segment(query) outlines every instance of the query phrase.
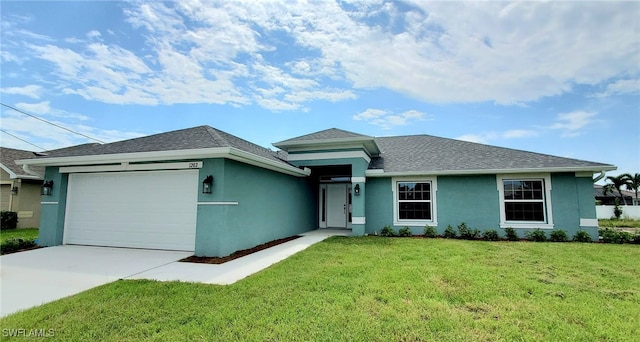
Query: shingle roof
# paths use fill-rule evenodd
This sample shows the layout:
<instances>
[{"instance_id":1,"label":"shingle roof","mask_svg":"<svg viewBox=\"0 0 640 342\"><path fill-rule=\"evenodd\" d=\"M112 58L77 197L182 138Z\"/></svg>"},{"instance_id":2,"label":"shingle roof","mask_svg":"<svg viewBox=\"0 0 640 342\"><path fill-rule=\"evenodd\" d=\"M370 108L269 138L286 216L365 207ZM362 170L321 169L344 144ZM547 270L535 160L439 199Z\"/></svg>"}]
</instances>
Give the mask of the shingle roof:
<instances>
[{"instance_id":1,"label":"shingle roof","mask_svg":"<svg viewBox=\"0 0 640 342\"><path fill-rule=\"evenodd\" d=\"M598 184L594 184L594 196L597 197L608 197L603 194L604 186ZM624 197L633 198L635 195L635 193L631 191L626 190L622 190L622 194ZM618 197L619 195L618 191L614 189L613 193L608 195L608 196L613 197Z\"/></svg>"},{"instance_id":2,"label":"shingle roof","mask_svg":"<svg viewBox=\"0 0 640 342\"><path fill-rule=\"evenodd\" d=\"M24 150L14 149L4 147L0 147L0 163L14 174L19 178L33 178L33 176L36 176L40 178L44 175L44 168L40 166L34 166L30 167L30 170L38 174L37 175L31 175L24 171L22 166L15 163L15 160L30 158L35 156L34 152Z\"/></svg>"},{"instance_id":3,"label":"shingle roof","mask_svg":"<svg viewBox=\"0 0 640 342\"><path fill-rule=\"evenodd\" d=\"M356 133L335 128L333 128L289 139L276 143L275 145L309 141L326 140L339 139L356 138L373 139L373 137Z\"/></svg>"},{"instance_id":4,"label":"shingle roof","mask_svg":"<svg viewBox=\"0 0 640 342\"><path fill-rule=\"evenodd\" d=\"M381 151L380 157L372 159L369 169L382 169L386 172L432 172L478 170L510 170L564 168L570 167L590 169L612 168L611 165L518 150L432 136L426 135L409 136L383 137L375 139Z\"/></svg>"},{"instance_id":5,"label":"shingle roof","mask_svg":"<svg viewBox=\"0 0 640 342\"><path fill-rule=\"evenodd\" d=\"M46 152L46 155L38 158L70 157L81 156L116 154L161 151L184 150L223 147L231 147L237 149L284 163L277 153L273 151L227 133L205 125L192 128L184 129L105 144L86 144Z\"/></svg>"}]
</instances>

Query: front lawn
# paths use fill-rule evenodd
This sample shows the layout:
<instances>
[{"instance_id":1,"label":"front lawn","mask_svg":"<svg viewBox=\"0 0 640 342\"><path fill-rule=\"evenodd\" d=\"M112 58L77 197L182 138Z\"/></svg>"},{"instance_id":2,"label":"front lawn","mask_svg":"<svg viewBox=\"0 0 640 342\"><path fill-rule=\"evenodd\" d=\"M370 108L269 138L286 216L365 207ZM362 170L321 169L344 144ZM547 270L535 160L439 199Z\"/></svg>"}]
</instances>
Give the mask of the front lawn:
<instances>
[{"instance_id":1,"label":"front lawn","mask_svg":"<svg viewBox=\"0 0 640 342\"><path fill-rule=\"evenodd\" d=\"M628 219L600 219L598 220L599 224L599 227L620 228L640 228L640 220Z\"/></svg>"},{"instance_id":2,"label":"front lawn","mask_svg":"<svg viewBox=\"0 0 640 342\"><path fill-rule=\"evenodd\" d=\"M496 340L605 340L616 341L633 340L640 336L640 248L635 245L580 243L485 242L442 239L364 237L360 238L333 237L231 286L145 281L120 281L1 319L0 326L4 329L52 329L56 337L67 340L218 340L223 341L246 340L396 341L405 340L469 341Z\"/></svg>"},{"instance_id":3,"label":"front lawn","mask_svg":"<svg viewBox=\"0 0 640 342\"><path fill-rule=\"evenodd\" d=\"M35 228L19 228L15 229L1 230L0 233L0 243L5 243L9 239L16 238L20 238L26 240L33 240L38 239L39 229Z\"/></svg>"}]
</instances>

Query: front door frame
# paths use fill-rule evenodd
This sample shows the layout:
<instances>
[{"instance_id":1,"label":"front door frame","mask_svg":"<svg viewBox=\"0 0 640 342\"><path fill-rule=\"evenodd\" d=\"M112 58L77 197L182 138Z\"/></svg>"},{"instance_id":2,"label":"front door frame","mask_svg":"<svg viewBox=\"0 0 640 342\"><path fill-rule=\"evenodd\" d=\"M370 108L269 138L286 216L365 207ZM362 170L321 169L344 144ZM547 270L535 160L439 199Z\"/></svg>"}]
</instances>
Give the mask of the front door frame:
<instances>
[{"instance_id":1,"label":"front door frame","mask_svg":"<svg viewBox=\"0 0 640 342\"><path fill-rule=\"evenodd\" d=\"M319 186L319 199L318 203L319 217L319 227L323 228L352 229L352 198L351 183L321 183ZM329 209L331 206L329 202L331 197L330 194L330 188L337 189L343 187L344 187L344 198L339 198L339 204L344 204L344 212L336 214L340 216L344 215L344 224L335 224L329 225L332 214ZM336 205L337 211L341 205ZM340 218L339 221L343 221Z\"/></svg>"}]
</instances>

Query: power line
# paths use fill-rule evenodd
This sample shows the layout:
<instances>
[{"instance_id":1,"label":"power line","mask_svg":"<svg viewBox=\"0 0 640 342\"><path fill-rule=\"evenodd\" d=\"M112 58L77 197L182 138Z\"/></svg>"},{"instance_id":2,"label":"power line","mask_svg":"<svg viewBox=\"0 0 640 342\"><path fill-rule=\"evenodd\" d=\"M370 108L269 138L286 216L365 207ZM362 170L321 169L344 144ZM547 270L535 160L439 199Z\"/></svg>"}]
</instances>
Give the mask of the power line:
<instances>
[{"instance_id":1,"label":"power line","mask_svg":"<svg viewBox=\"0 0 640 342\"><path fill-rule=\"evenodd\" d=\"M0 129L0 131L6 134L24 142L31 145L36 147L44 151L46 149L30 142L19 137L10 133L3 129Z\"/></svg>"},{"instance_id":2,"label":"power line","mask_svg":"<svg viewBox=\"0 0 640 342\"><path fill-rule=\"evenodd\" d=\"M91 137L81 133L72 130L57 124L51 122L33 115L21 110L6 104L0 102L0 105L6 107L23 114L41 121L54 126L75 134L82 136L88 139L96 141L100 143L105 144L105 142Z\"/></svg>"}]
</instances>

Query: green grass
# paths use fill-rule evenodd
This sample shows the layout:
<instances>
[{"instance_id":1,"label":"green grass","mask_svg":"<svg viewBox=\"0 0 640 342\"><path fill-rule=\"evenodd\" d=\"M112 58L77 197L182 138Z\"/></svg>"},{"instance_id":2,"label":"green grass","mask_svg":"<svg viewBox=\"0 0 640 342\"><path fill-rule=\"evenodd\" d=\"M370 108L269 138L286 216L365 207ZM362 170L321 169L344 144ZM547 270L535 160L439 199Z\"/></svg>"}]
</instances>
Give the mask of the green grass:
<instances>
[{"instance_id":1,"label":"green grass","mask_svg":"<svg viewBox=\"0 0 640 342\"><path fill-rule=\"evenodd\" d=\"M231 286L145 281L120 281L1 319L0 328L54 329L56 338L67 340L93 340L134 341L142 339L159 340L210 340L229 341L244 340L383 341L432 340L442 341L549 340L618 341L633 340L640 336L640 248L635 245L564 243L492 242L437 239L363 237L359 238L333 237Z\"/></svg>"},{"instance_id":2,"label":"green grass","mask_svg":"<svg viewBox=\"0 0 640 342\"><path fill-rule=\"evenodd\" d=\"M5 243L8 239L17 238L33 240L38 239L39 229L35 228L21 228L17 229L1 230L0 233L0 243Z\"/></svg>"},{"instance_id":3,"label":"green grass","mask_svg":"<svg viewBox=\"0 0 640 342\"><path fill-rule=\"evenodd\" d=\"M598 220L600 228L601 227L608 227L615 228L613 227L624 228L622 227L631 228L640 228L640 220L626 219L600 219Z\"/></svg>"}]
</instances>

